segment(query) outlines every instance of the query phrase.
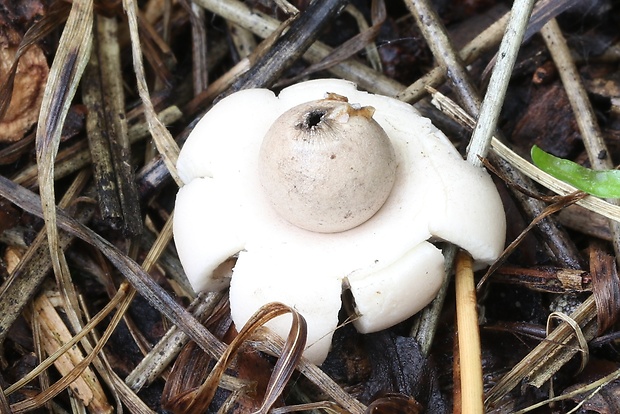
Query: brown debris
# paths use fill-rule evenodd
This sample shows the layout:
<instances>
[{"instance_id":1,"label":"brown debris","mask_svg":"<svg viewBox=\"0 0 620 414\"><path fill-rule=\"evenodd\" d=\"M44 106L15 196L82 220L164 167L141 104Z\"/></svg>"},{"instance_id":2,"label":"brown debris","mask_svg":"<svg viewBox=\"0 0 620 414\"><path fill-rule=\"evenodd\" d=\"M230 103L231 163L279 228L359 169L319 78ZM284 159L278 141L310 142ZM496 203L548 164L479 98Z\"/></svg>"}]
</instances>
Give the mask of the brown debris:
<instances>
[{"instance_id":1,"label":"brown debris","mask_svg":"<svg viewBox=\"0 0 620 414\"><path fill-rule=\"evenodd\" d=\"M620 314L620 281L617 270L615 258L603 251L596 243L590 249L590 265L593 282L593 292L597 307L597 313L598 335L599 335L615 325Z\"/></svg>"},{"instance_id":2,"label":"brown debris","mask_svg":"<svg viewBox=\"0 0 620 414\"><path fill-rule=\"evenodd\" d=\"M33 317L40 328L42 346L48 356L53 354L62 346L71 340L72 336L69 330L54 307L53 300L58 298L44 293L35 300L35 304ZM69 385L74 394L91 413L112 413L112 407L108 402L100 383L92 370L87 367L78 379ZM62 375L66 375L80 363L84 358L80 349L75 346L59 356L55 361L54 365Z\"/></svg>"},{"instance_id":3,"label":"brown debris","mask_svg":"<svg viewBox=\"0 0 620 414\"><path fill-rule=\"evenodd\" d=\"M586 272L581 270L560 268L543 267L539 268L533 267L525 268L510 266L502 266L493 274L494 282L508 283L522 285L536 291L554 293L582 292L591 290L591 276Z\"/></svg>"},{"instance_id":4,"label":"brown debris","mask_svg":"<svg viewBox=\"0 0 620 414\"><path fill-rule=\"evenodd\" d=\"M0 121L0 142L10 142L20 140L31 128L37 122L44 89L47 80L49 69L44 52L37 46L32 46L21 58L17 66L12 97L6 114ZM7 26L0 26L0 86L5 83L10 75L11 68L15 60L21 37L15 30Z\"/></svg>"},{"instance_id":5,"label":"brown debris","mask_svg":"<svg viewBox=\"0 0 620 414\"><path fill-rule=\"evenodd\" d=\"M566 94L560 83L556 81L548 86L532 89L532 95L526 111L517 122L511 140L528 149L535 144L559 157L568 157L572 155L580 139L580 135Z\"/></svg>"}]
</instances>

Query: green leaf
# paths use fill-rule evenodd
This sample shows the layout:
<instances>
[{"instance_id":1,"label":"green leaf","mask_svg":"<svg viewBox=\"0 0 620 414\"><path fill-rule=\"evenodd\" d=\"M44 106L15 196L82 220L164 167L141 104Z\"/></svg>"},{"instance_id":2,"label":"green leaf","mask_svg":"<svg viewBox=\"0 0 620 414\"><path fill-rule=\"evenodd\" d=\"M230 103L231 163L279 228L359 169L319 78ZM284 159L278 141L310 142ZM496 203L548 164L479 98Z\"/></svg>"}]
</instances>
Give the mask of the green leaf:
<instances>
[{"instance_id":1,"label":"green leaf","mask_svg":"<svg viewBox=\"0 0 620 414\"><path fill-rule=\"evenodd\" d=\"M620 198L620 170L593 170L582 166L572 161L556 157L542 150L538 146L534 145L531 150L531 156L534 164L542 170L558 179L570 184L578 189L587 193L603 198Z\"/></svg>"}]
</instances>

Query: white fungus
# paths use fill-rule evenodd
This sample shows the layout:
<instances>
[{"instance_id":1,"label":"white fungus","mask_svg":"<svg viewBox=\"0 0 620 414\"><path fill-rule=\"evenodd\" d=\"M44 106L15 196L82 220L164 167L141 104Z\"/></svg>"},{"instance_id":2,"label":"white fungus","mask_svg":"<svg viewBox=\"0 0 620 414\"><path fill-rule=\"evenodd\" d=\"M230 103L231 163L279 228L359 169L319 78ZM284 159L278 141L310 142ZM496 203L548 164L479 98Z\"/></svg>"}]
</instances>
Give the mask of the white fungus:
<instances>
[{"instance_id":1,"label":"white fungus","mask_svg":"<svg viewBox=\"0 0 620 414\"><path fill-rule=\"evenodd\" d=\"M243 90L222 100L209 111L197 125L182 149L177 166L179 174L185 184L177 195L174 224L174 235L179 257L195 291L230 289L230 303L233 320L239 329L260 306L272 302L282 302L294 308L305 317L308 327L308 341L303 355L319 365L326 358L338 321L343 285L350 288L359 317L353 323L360 332L367 333L387 328L412 316L433 299L444 278L444 259L440 250L430 242L441 240L449 241L468 251L479 265L491 263L502 252L505 235L505 218L501 200L487 172L467 164L444 135L412 107L395 99L359 91L348 81L327 79L305 82L286 88L277 96L267 89ZM395 175L391 184L378 180L379 185L391 188L384 203L364 221L326 232L306 230L289 217L281 217L261 182L259 155L263 139L278 118L293 107L337 95L347 98L354 108L373 107L372 118L385 132L391 143ZM283 337L290 329L290 316L284 314L267 325ZM214 271L224 261L239 254L231 278L218 276Z\"/></svg>"}]
</instances>

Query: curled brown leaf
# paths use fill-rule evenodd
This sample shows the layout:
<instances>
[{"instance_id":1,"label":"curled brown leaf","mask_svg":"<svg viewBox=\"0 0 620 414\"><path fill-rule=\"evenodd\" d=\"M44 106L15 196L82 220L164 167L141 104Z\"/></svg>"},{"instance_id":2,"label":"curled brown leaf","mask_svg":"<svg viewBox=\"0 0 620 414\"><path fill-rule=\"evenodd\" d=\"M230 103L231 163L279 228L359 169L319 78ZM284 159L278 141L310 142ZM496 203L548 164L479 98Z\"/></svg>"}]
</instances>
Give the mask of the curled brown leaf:
<instances>
[{"instance_id":1,"label":"curled brown leaf","mask_svg":"<svg viewBox=\"0 0 620 414\"><path fill-rule=\"evenodd\" d=\"M19 57L17 53L21 37L16 31L7 26L1 26L0 31L0 85L4 85L8 81L12 81L13 86L9 104L5 114L0 120L0 142L12 142L20 140L37 121L46 82L48 77L49 69L45 56L39 47L33 46L23 54L15 68L13 64Z\"/></svg>"}]
</instances>

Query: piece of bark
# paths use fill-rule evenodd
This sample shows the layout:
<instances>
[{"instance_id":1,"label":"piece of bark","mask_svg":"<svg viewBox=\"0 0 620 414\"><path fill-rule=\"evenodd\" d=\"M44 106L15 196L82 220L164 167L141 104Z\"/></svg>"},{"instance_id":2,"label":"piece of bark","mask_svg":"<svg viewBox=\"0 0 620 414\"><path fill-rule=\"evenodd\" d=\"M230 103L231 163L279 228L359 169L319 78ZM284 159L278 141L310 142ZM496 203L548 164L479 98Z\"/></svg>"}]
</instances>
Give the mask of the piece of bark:
<instances>
[{"instance_id":1,"label":"piece of bark","mask_svg":"<svg viewBox=\"0 0 620 414\"><path fill-rule=\"evenodd\" d=\"M532 290L553 293L558 293L581 292L591 290L591 277L588 272L581 270L550 267L539 267L529 268L509 266L501 266L493 275L493 282L516 284L525 286Z\"/></svg>"},{"instance_id":2,"label":"piece of bark","mask_svg":"<svg viewBox=\"0 0 620 414\"><path fill-rule=\"evenodd\" d=\"M141 233L142 227L139 200L132 165L124 106L123 85L119 48L117 36L117 26L115 18L97 16L95 26L95 41L90 60L84 76L83 89L83 98L88 109L87 130L94 168L99 203L102 217L112 228L120 229L127 235L134 236Z\"/></svg>"},{"instance_id":3,"label":"piece of bark","mask_svg":"<svg viewBox=\"0 0 620 414\"><path fill-rule=\"evenodd\" d=\"M72 335L55 308L48 295L44 293L34 301L34 312L31 318L36 318L36 323L40 325L41 339L43 347L47 355L51 355L72 339ZM113 410L98 379L90 367L86 367L78 379L69 385L74 396L87 408L90 413L111 413ZM84 359L82 351L75 345L63 353L55 360L54 365L61 375L66 375L79 363Z\"/></svg>"}]
</instances>

